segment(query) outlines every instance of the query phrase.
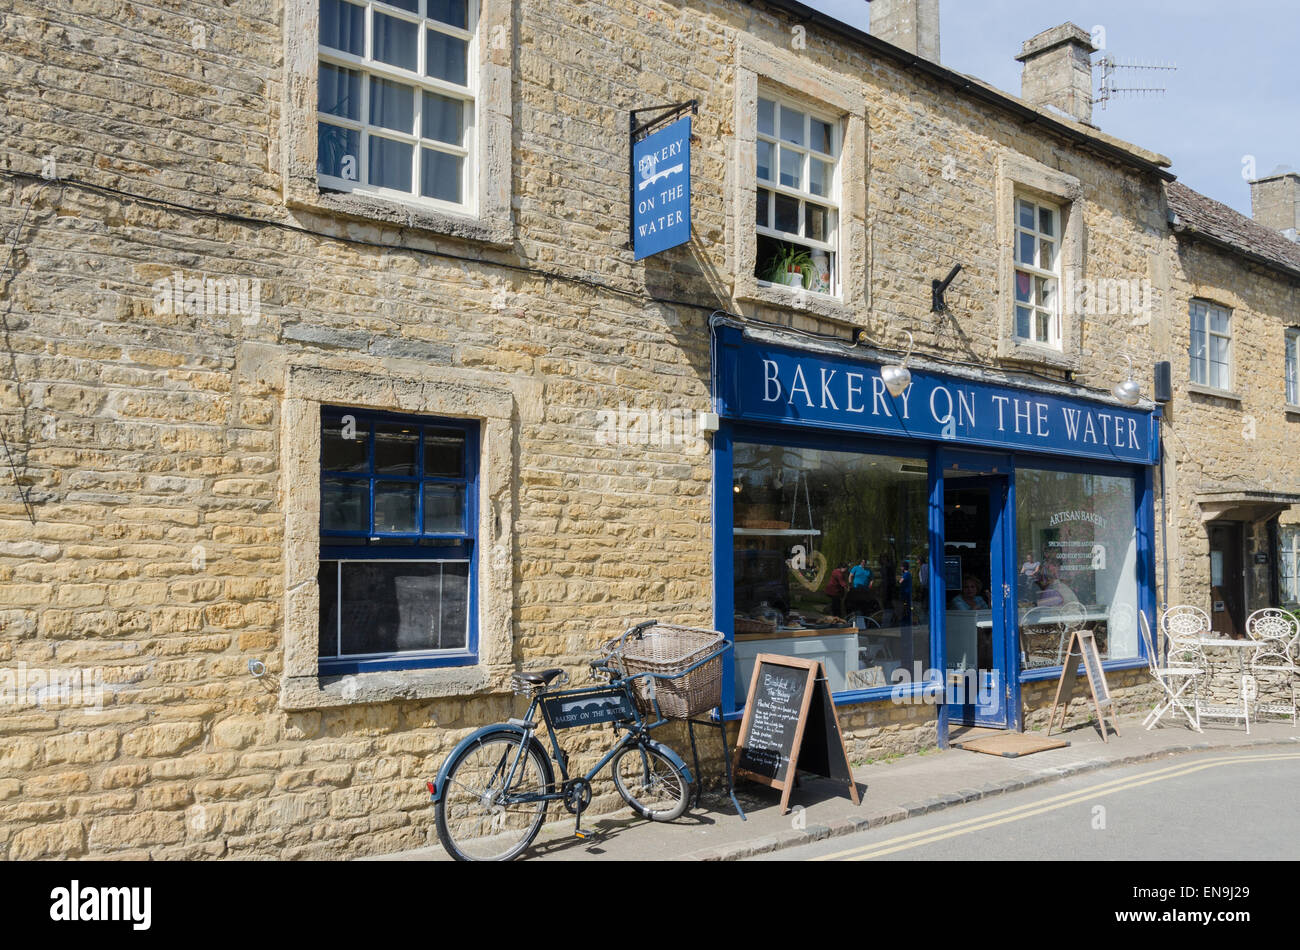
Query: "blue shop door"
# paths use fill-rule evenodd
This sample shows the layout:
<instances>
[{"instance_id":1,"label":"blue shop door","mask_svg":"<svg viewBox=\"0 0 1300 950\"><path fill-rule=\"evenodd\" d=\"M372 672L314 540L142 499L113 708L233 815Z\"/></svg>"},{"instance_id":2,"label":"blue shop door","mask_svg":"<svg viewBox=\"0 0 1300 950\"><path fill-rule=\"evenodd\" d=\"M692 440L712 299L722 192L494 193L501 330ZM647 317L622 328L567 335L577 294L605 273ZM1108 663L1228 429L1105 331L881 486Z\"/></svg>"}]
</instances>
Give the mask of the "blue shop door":
<instances>
[{"instance_id":1,"label":"blue shop door","mask_svg":"<svg viewBox=\"0 0 1300 950\"><path fill-rule=\"evenodd\" d=\"M991 460L972 459L959 462L948 456L943 467L944 511L945 657L945 701L950 723L1006 729L1010 724L1008 693L1008 620L1012 578L1007 577L1007 566L1012 563L1005 550L1011 515L1007 507L1010 494L1009 466L1004 467Z\"/></svg>"}]
</instances>

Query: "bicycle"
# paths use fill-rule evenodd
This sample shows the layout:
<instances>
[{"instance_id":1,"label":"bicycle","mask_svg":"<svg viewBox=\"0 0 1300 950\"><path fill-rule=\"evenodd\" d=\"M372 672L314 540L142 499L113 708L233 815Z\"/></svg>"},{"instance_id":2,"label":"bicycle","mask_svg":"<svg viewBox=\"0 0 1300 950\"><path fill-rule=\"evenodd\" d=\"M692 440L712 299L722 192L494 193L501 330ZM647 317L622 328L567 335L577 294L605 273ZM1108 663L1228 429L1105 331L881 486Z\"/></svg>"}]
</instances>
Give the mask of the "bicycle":
<instances>
[{"instance_id":1,"label":"bicycle","mask_svg":"<svg viewBox=\"0 0 1300 950\"><path fill-rule=\"evenodd\" d=\"M539 833L549 802L560 801L575 818L575 836L586 837L581 825L582 811L591 803L593 778L609 763L617 792L641 817L654 821L673 821L687 810L694 781L691 771L675 751L650 737L650 731L667 722L655 706L655 721L647 722L638 710L631 684L640 677L655 678L655 673L640 673L624 676L602 660L591 661L592 673L609 677L609 684L555 691L550 687L567 685L568 674L560 668L513 674L511 684L517 695L528 695L530 703L525 717L483 727L461 741L444 762L435 781L426 783L434 801L437 834L451 857L463 861L510 860L524 851ZM558 729L612 722L617 740L586 775L569 778L568 758L555 737ZM539 711L552 745L549 754L536 734ZM560 782L556 781L551 759L559 766Z\"/></svg>"}]
</instances>

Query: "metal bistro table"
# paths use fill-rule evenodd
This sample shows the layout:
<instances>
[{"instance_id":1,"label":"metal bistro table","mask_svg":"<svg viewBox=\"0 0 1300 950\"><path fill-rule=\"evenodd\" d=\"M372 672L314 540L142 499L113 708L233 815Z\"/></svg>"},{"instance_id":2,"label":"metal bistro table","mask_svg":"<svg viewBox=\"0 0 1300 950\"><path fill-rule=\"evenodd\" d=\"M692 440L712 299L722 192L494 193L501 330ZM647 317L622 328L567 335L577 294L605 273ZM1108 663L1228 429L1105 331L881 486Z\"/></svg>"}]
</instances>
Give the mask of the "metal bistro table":
<instances>
[{"instance_id":1,"label":"metal bistro table","mask_svg":"<svg viewBox=\"0 0 1300 950\"><path fill-rule=\"evenodd\" d=\"M1260 642L1249 638L1237 639L1209 637L1199 637L1194 641L1205 657L1206 669L1205 683L1196 697L1197 717L1236 719L1242 719L1249 734L1249 698L1245 692L1246 658L1245 650L1253 651L1259 648ZM1210 650L1224 650L1236 652L1237 662L1234 670L1228 662L1215 662L1209 654ZM1234 699L1226 703L1213 701L1209 694L1216 685L1222 690L1230 681L1231 685L1227 692ZM1231 674L1232 680L1226 680L1226 674Z\"/></svg>"}]
</instances>

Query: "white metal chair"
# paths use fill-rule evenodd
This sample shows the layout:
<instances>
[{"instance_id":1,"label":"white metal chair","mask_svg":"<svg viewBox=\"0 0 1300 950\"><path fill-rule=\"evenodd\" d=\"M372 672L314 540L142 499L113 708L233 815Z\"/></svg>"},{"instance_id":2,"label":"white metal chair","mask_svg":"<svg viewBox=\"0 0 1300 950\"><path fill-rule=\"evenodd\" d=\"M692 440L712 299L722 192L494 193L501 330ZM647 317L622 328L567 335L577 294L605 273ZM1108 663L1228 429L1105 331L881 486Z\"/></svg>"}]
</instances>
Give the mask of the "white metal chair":
<instances>
[{"instance_id":1,"label":"white metal chair","mask_svg":"<svg viewBox=\"0 0 1300 950\"><path fill-rule=\"evenodd\" d=\"M1038 606L1027 609L1019 621L1023 640L1026 630L1036 628L1039 633L1057 632L1058 636L1058 645L1055 658L1055 665L1062 665L1070 633L1082 627L1084 614L1081 606L1075 603L1055 606ZM1022 647L1022 662L1028 662L1028 651Z\"/></svg>"},{"instance_id":2,"label":"white metal chair","mask_svg":"<svg viewBox=\"0 0 1300 950\"><path fill-rule=\"evenodd\" d=\"M1169 645L1175 640L1194 640L1210 634L1212 626L1208 614L1200 608L1189 605L1177 605L1166 610L1161 621L1161 628Z\"/></svg>"},{"instance_id":3,"label":"white metal chair","mask_svg":"<svg viewBox=\"0 0 1300 950\"><path fill-rule=\"evenodd\" d=\"M1167 609L1162 620L1162 627L1166 635L1169 652L1167 667L1195 667L1203 674L1198 678L1194 705L1197 723L1207 719L1243 720L1248 735L1250 728L1250 707L1254 682L1249 674L1243 673L1237 688L1237 699L1225 702L1213 700L1209 694L1212 684L1209 661L1199 641L1211 633L1212 627L1208 614L1200 608L1189 605L1179 605Z\"/></svg>"},{"instance_id":4,"label":"white metal chair","mask_svg":"<svg viewBox=\"0 0 1300 950\"><path fill-rule=\"evenodd\" d=\"M1276 649L1286 656L1291 656L1300 634L1300 625L1290 613L1277 608L1263 608L1252 613L1246 620L1246 633L1250 639L1263 642L1272 641L1277 644Z\"/></svg>"},{"instance_id":5,"label":"white metal chair","mask_svg":"<svg viewBox=\"0 0 1300 950\"><path fill-rule=\"evenodd\" d=\"M1295 726L1297 719L1297 678L1300 672L1280 640L1266 639L1261 641L1251 660L1250 671L1254 718L1259 721L1261 714L1289 717L1291 724ZM1263 698L1265 692L1269 698Z\"/></svg>"},{"instance_id":6,"label":"white metal chair","mask_svg":"<svg viewBox=\"0 0 1300 950\"><path fill-rule=\"evenodd\" d=\"M1139 626L1147 656L1150 673L1163 690L1164 697L1144 720L1144 727L1149 730L1169 711L1175 709L1183 713L1192 727L1202 733L1198 719L1195 715L1196 706L1194 686L1196 678L1202 673L1195 665L1181 665L1161 666L1158 654L1154 646L1151 630L1144 612L1138 611ZM1192 696L1184 698L1184 694L1190 687L1194 690ZM1189 711L1188 704L1189 699L1193 707Z\"/></svg>"}]
</instances>

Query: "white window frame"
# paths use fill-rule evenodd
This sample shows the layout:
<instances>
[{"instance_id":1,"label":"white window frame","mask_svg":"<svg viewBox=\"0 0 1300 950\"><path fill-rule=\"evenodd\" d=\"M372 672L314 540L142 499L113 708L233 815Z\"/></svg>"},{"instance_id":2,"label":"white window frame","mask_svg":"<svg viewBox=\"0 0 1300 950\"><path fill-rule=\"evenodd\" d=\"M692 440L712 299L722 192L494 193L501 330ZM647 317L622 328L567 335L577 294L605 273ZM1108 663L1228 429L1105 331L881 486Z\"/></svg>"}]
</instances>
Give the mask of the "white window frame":
<instances>
[{"instance_id":1,"label":"white window frame","mask_svg":"<svg viewBox=\"0 0 1300 950\"><path fill-rule=\"evenodd\" d=\"M1292 327L1285 330L1284 343L1284 375L1286 398L1286 404L1295 407L1300 407L1300 327Z\"/></svg>"},{"instance_id":2,"label":"white window frame","mask_svg":"<svg viewBox=\"0 0 1300 950\"><path fill-rule=\"evenodd\" d=\"M318 61L361 73L359 122L317 110L317 122L354 130L359 133L358 179L354 181L318 172L318 185L340 191L365 193L422 205L435 209L472 214L476 211L475 186L474 137L478 107L478 69L476 36L478 25L479 0L466 0L468 29L461 29L424 15L430 0L419 0L419 15L376 0L350 4L364 9L364 55L359 56L318 44ZM413 129L420 134L405 133L369 123L370 85L372 78L386 79L415 87ZM371 136L412 145L412 191L406 192L369 183L369 143ZM374 19L377 13L417 25L417 60L414 72L373 58ZM461 200L460 204L422 195L420 170L424 148L462 157ZM425 74L429 29L466 42L467 85L463 87ZM458 146L424 137L422 121L423 95L425 91L462 101L462 145Z\"/></svg>"},{"instance_id":3,"label":"white window frame","mask_svg":"<svg viewBox=\"0 0 1300 950\"><path fill-rule=\"evenodd\" d=\"M512 79L515 53L516 5L510 0L477 0L474 43L467 62L475 94L474 131L471 143L473 178L463 206L416 199L414 182L411 194L396 192L380 194L365 190L339 191L320 182L317 169L320 42L320 0L286 0L283 9L283 66L278 137L283 200L288 208L316 214L372 222L506 248L514 245L514 214L512 206L512 128L514 111ZM403 75L403 82L415 78Z\"/></svg>"},{"instance_id":4,"label":"white window frame","mask_svg":"<svg viewBox=\"0 0 1300 950\"><path fill-rule=\"evenodd\" d=\"M726 231L733 311L746 313L756 306L797 312L821 319L862 326L870 319L871 299L866 269L871 258L871 236L867 228L867 191L865 174L853 174L850 170L867 168L867 90L858 73L828 69L813 62L803 53L741 31L735 39L734 149L729 177L730 200ZM781 96L824 118L837 118L840 132L839 170L837 295L808 292L802 288L777 286L757 278L756 185L757 108L761 88L763 97Z\"/></svg>"},{"instance_id":5,"label":"white window frame","mask_svg":"<svg viewBox=\"0 0 1300 950\"><path fill-rule=\"evenodd\" d=\"M1284 525L1280 527L1278 544L1279 550L1279 582L1284 603L1300 601L1300 525ZM1289 601L1285 596L1289 591L1294 597Z\"/></svg>"},{"instance_id":6,"label":"white window frame","mask_svg":"<svg viewBox=\"0 0 1300 950\"><path fill-rule=\"evenodd\" d=\"M1064 214L1060 205L1046 202L1030 194L1016 193L1013 207L1013 259L1017 288L1022 274L1030 281L1030 299L1024 303L1013 293L1013 324L1015 336L1019 339L1060 350L1062 345L1062 290L1061 270ZM1039 280L1050 282L1051 305L1043 306L1037 300L1035 291ZM1024 236L1032 238L1034 245L1033 262L1020 261L1021 243ZM1042 266L1042 243L1046 239L1056 249L1050 268ZM1034 226L1027 229L1021 222L1020 213L1022 203L1033 207ZM1052 214L1053 234L1040 229L1042 211ZM1029 311L1029 335L1020 334L1020 310ZM1040 319L1046 317L1047 333L1042 337L1036 332Z\"/></svg>"},{"instance_id":7,"label":"white window frame","mask_svg":"<svg viewBox=\"0 0 1300 950\"><path fill-rule=\"evenodd\" d=\"M755 224L756 234L809 249L826 251L830 261L830 289L824 293L838 298L840 261L839 244L841 156L843 149L843 131L840 119L760 86L758 100L773 102L773 132L770 136L758 129L757 115L755 121L755 205L759 190L769 191L773 197L768 202L767 226ZM796 233L782 231L775 228L777 194L799 200L799 231L806 230L805 203L810 202L828 208L827 234L831 240L821 241ZM827 196L819 195L802 186L810 181L810 160L814 158L831 164L831 172ZM780 155L782 149L800 154L801 187L795 188L781 184ZM803 146L791 143L780 136L782 109L803 115ZM813 118L830 126L832 137L832 154L811 148L811 126ZM757 172L758 142L772 145L771 179L760 179ZM782 286L759 277L759 284L766 287ZM763 262L756 259L756 275Z\"/></svg>"},{"instance_id":8,"label":"white window frame","mask_svg":"<svg viewBox=\"0 0 1300 950\"><path fill-rule=\"evenodd\" d=\"M1195 385L1226 392L1232 390L1233 380L1232 310L1203 299L1193 299L1189 305L1189 379ZM1227 326L1227 333L1213 330L1211 317L1217 313L1223 315ZM1224 340L1224 359L1216 362L1212 357L1214 340ZM1204 336L1204 355L1198 360L1195 354L1198 336ZM1213 374L1214 365L1223 365L1223 377L1216 381ZM1198 335L1195 324L1199 307L1203 328ZM1197 374L1198 365L1201 371L1200 379Z\"/></svg>"},{"instance_id":9,"label":"white window frame","mask_svg":"<svg viewBox=\"0 0 1300 950\"><path fill-rule=\"evenodd\" d=\"M1085 275L1085 255L1086 237L1083 210L1085 192L1078 178L1016 152L1006 151L998 156L995 197L998 273L998 325L997 358L1009 363L1051 368L1058 371L1080 372L1084 370L1083 347L1083 315L1070 305ZM1020 196L1058 209L1059 250L1057 267L1059 320L1057 345L1048 345L1017 336L1015 300L1016 294L1016 201Z\"/></svg>"}]
</instances>

